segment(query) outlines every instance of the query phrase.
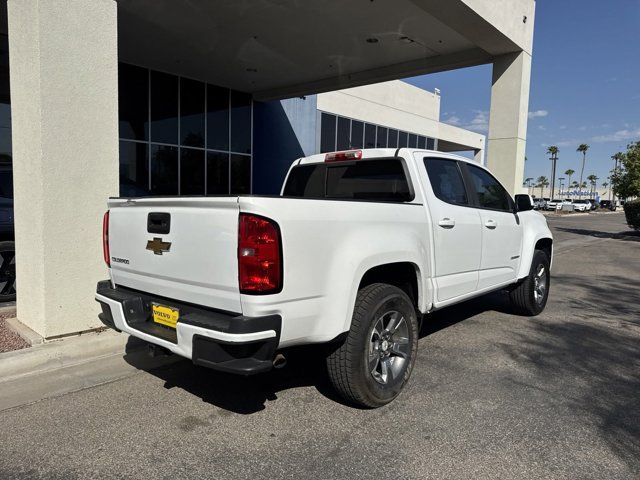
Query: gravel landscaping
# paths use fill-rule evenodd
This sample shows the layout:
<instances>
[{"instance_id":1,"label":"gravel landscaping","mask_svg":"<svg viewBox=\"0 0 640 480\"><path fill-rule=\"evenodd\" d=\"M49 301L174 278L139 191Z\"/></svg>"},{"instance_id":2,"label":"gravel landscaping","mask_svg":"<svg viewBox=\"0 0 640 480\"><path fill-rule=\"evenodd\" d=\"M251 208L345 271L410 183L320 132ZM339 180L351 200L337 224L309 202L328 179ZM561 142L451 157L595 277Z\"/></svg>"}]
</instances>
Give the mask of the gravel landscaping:
<instances>
[{"instance_id":1,"label":"gravel landscaping","mask_svg":"<svg viewBox=\"0 0 640 480\"><path fill-rule=\"evenodd\" d=\"M0 353L21 349L29 347L29 344L17 334L10 329L6 323L6 319L14 316L13 312L8 313L0 313Z\"/></svg>"}]
</instances>

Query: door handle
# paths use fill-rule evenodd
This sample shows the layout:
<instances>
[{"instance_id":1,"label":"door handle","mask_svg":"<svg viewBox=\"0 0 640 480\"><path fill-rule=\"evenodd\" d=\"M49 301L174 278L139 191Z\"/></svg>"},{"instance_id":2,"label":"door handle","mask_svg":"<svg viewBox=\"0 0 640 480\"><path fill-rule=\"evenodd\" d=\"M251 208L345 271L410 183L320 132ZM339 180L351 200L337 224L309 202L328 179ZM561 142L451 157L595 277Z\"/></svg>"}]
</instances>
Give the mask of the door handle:
<instances>
[{"instance_id":1,"label":"door handle","mask_svg":"<svg viewBox=\"0 0 640 480\"><path fill-rule=\"evenodd\" d=\"M489 228L490 229L495 229L497 226L498 225L496 221L492 219L488 219L485 223L485 227Z\"/></svg>"},{"instance_id":2,"label":"door handle","mask_svg":"<svg viewBox=\"0 0 640 480\"><path fill-rule=\"evenodd\" d=\"M455 225L455 221L454 219L446 218L442 218L438 223L438 225L444 228L449 229L453 228Z\"/></svg>"}]
</instances>

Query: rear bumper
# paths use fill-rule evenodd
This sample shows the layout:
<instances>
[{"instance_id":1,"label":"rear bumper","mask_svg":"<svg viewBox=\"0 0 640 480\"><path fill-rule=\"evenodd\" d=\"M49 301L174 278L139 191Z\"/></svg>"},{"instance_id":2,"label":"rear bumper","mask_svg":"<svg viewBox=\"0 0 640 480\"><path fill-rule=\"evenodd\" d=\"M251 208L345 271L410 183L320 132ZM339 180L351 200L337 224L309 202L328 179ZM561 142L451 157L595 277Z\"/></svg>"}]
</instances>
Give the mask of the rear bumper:
<instances>
[{"instance_id":1,"label":"rear bumper","mask_svg":"<svg viewBox=\"0 0 640 480\"><path fill-rule=\"evenodd\" d=\"M95 297L102 307L102 312L99 317L103 324L118 331L122 331L151 343L165 348L181 356L191 359L195 364L222 371L247 375L271 370L274 356L279 343L282 322L280 315L272 315L261 317L251 317L200 307L122 287L113 288L109 280L98 283ZM175 330L154 323L151 318L151 303L157 303L179 309L180 317Z\"/></svg>"}]
</instances>

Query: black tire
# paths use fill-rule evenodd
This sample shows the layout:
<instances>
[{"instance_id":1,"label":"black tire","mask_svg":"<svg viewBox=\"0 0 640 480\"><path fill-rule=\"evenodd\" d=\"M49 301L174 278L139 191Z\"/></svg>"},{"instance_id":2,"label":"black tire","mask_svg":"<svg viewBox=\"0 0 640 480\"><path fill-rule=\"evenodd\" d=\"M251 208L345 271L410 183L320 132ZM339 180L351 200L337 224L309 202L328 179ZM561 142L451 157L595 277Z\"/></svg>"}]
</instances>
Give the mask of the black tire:
<instances>
[{"instance_id":1,"label":"black tire","mask_svg":"<svg viewBox=\"0 0 640 480\"><path fill-rule=\"evenodd\" d=\"M16 280L15 267L15 245L13 241L2 241L0 244L0 302L6 302L15 301L16 297L15 280Z\"/></svg>"},{"instance_id":2,"label":"black tire","mask_svg":"<svg viewBox=\"0 0 640 480\"><path fill-rule=\"evenodd\" d=\"M549 260L547 253L541 250L535 250L530 269L529 275L519 283L516 287L511 290L510 295L512 305L516 313L528 316L535 316L541 313L545 308L548 298L551 282ZM541 269L543 269L540 276Z\"/></svg>"},{"instance_id":3,"label":"black tire","mask_svg":"<svg viewBox=\"0 0 640 480\"><path fill-rule=\"evenodd\" d=\"M372 408L383 406L397 397L411 375L417 353L418 335L418 324L416 310L408 295L398 288L387 284L377 283L363 288L358 292L350 329L343 343L327 357L328 374L332 384L339 394L350 403L363 407Z\"/></svg>"}]
</instances>

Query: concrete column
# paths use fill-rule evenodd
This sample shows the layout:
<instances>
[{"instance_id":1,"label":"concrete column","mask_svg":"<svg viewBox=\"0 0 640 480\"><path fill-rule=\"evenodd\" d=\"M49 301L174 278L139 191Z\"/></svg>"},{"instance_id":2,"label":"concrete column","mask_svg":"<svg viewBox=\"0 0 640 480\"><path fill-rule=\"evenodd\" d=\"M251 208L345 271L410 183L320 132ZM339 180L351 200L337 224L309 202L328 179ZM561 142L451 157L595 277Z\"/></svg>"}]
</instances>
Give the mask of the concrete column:
<instances>
[{"instance_id":1,"label":"concrete column","mask_svg":"<svg viewBox=\"0 0 640 480\"><path fill-rule=\"evenodd\" d=\"M101 250L101 222L108 196L118 194L117 5L114 0L8 0L8 14L14 181L18 319L46 338L87 330L98 326L97 305L93 299L96 281L106 276Z\"/></svg>"},{"instance_id":2,"label":"concrete column","mask_svg":"<svg viewBox=\"0 0 640 480\"><path fill-rule=\"evenodd\" d=\"M522 184L524 173L524 162L526 142L531 64L531 55L526 52L502 55L494 60L487 156L487 166L512 194L518 192Z\"/></svg>"}]
</instances>

